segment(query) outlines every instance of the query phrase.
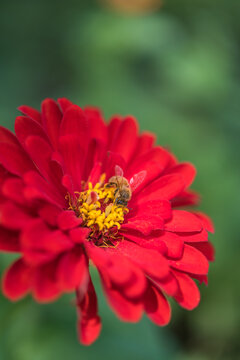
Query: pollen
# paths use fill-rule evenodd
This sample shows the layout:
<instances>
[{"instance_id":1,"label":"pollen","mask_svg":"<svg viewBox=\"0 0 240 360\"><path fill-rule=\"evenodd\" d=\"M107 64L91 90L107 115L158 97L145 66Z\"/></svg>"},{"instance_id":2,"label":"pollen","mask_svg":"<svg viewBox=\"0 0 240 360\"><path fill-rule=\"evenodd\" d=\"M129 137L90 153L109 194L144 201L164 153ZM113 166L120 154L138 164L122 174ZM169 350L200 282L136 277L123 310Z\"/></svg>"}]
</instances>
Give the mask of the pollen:
<instances>
[{"instance_id":1,"label":"pollen","mask_svg":"<svg viewBox=\"0 0 240 360\"><path fill-rule=\"evenodd\" d=\"M75 200L71 199L68 195L69 205L69 209L74 210L77 216L82 218L83 221L82 226L90 228L92 230L89 236L89 239L94 241L96 245L106 247L112 246L115 247L116 241L119 241L118 231L121 227L124 220L124 216L129 212L128 208L121 205L117 205L115 202L115 187L109 186L109 182L104 184L105 177L104 173L100 178L99 182L94 185L90 182L84 185L84 191L80 192L75 192Z\"/></svg>"}]
</instances>

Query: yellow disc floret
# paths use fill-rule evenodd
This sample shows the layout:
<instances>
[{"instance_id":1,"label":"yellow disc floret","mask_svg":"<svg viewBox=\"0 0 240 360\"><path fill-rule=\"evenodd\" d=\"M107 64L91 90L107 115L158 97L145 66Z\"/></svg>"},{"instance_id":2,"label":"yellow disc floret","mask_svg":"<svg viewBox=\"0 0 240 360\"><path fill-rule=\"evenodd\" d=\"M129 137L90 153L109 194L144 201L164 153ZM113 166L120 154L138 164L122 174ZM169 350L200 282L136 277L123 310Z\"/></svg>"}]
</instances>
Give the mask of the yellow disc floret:
<instances>
[{"instance_id":1,"label":"yellow disc floret","mask_svg":"<svg viewBox=\"0 0 240 360\"><path fill-rule=\"evenodd\" d=\"M94 234L97 233L103 235L107 235L113 229L119 230L124 220L124 215L129 212L128 208L121 205L115 205L115 188L108 185L108 183L104 185L104 174L98 183L94 186L90 181L87 185L87 189L81 192L75 192L76 199L73 206L73 201L69 198L69 208L75 211L77 215L82 218L83 222L83 226L91 228Z\"/></svg>"}]
</instances>

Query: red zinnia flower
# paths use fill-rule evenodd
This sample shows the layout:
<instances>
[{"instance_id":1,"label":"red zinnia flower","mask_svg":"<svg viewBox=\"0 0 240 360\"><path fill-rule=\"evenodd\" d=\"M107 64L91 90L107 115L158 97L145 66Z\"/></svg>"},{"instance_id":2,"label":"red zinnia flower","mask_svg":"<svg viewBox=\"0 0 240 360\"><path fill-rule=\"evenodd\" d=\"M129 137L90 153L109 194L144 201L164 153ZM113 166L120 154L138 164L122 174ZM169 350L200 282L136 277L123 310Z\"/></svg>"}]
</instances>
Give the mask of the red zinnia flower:
<instances>
[{"instance_id":1,"label":"red zinnia flower","mask_svg":"<svg viewBox=\"0 0 240 360\"><path fill-rule=\"evenodd\" d=\"M96 294L88 270L90 260L99 272L103 288L110 305L121 320L132 322L139 321L144 310L153 323L164 326L170 321L171 312L167 297L172 297L183 307L190 310L198 305L200 298L198 287L193 279L207 283L208 262L213 260L213 249L208 240L208 231L214 231L209 217L201 213L175 209L181 206L196 204L197 195L189 189L195 175L195 169L190 163L178 163L175 157L162 147L154 145L154 135L147 133L139 134L136 120L129 116L123 119L119 116L113 117L109 124L105 123L99 110L90 108L82 109L64 98L57 102L47 98L42 104L41 113L27 106L22 106L18 109L25 115L16 117L15 128L16 136L4 128L0 127L0 170L1 174L0 201L0 247L1 251L18 252L20 256L5 273L3 280L3 293L14 302L29 293L39 302L51 302L65 292L76 291L80 342L91 344L99 335L101 324L98 314Z\"/></svg>"}]
</instances>

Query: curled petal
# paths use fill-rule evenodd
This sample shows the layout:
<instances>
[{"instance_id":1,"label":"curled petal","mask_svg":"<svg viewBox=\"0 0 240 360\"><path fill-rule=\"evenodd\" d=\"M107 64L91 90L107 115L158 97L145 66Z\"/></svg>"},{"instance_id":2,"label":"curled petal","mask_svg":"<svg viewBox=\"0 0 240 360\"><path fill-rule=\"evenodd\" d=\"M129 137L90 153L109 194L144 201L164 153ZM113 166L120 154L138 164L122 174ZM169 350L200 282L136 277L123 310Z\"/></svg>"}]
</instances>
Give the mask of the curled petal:
<instances>
[{"instance_id":1,"label":"curled petal","mask_svg":"<svg viewBox=\"0 0 240 360\"><path fill-rule=\"evenodd\" d=\"M176 271L173 270L173 273L178 282L179 286L179 290L177 294L174 297L177 302L183 307L189 310L191 310L198 306L200 299L200 293L198 288L194 281L187 275L183 273Z\"/></svg>"},{"instance_id":2,"label":"curled petal","mask_svg":"<svg viewBox=\"0 0 240 360\"><path fill-rule=\"evenodd\" d=\"M208 216L205 214L201 212L194 212L195 215L200 219L202 223L204 228L208 231L212 233L214 233L214 226L212 221L209 216Z\"/></svg>"},{"instance_id":3,"label":"curled petal","mask_svg":"<svg viewBox=\"0 0 240 360\"><path fill-rule=\"evenodd\" d=\"M171 309L169 304L162 292L158 289L152 284L149 283L149 285L144 297L144 309L148 317L156 324L160 326L164 326L168 324L170 320L171 316Z\"/></svg>"},{"instance_id":4,"label":"curled petal","mask_svg":"<svg viewBox=\"0 0 240 360\"><path fill-rule=\"evenodd\" d=\"M107 297L109 303L118 317L123 321L134 322L138 322L142 315L143 310L143 306L141 302L132 299L128 299L122 295L121 289L115 287L111 284L110 280L106 273L101 272L100 274L104 290Z\"/></svg>"},{"instance_id":5,"label":"curled petal","mask_svg":"<svg viewBox=\"0 0 240 360\"><path fill-rule=\"evenodd\" d=\"M3 277L3 288L2 288L4 295L13 301L17 301L18 300L27 294L30 289L31 279L31 271L29 267L24 263L23 259L20 258L12 264L8 270L5 273Z\"/></svg>"},{"instance_id":6,"label":"curled petal","mask_svg":"<svg viewBox=\"0 0 240 360\"><path fill-rule=\"evenodd\" d=\"M141 269L137 267L129 260L120 253L110 249L103 250L90 245L85 246L91 259L101 273L108 273L109 279L112 283L125 297L130 298L136 298L140 297L143 293L146 287L146 280L144 275Z\"/></svg>"},{"instance_id":7,"label":"curled petal","mask_svg":"<svg viewBox=\"0 0 240 360\"><path fill-rule=\"evenodd\" d=\"M87 345L91 345L98 337L100 333L101 329L101 320L98 314L97 297L91 280L89 280L88 286L87 290L85 294L80 294L77 290L77 306L78 320L77 325L79 340L82 344Z\"/></svg>"}]
</instances>

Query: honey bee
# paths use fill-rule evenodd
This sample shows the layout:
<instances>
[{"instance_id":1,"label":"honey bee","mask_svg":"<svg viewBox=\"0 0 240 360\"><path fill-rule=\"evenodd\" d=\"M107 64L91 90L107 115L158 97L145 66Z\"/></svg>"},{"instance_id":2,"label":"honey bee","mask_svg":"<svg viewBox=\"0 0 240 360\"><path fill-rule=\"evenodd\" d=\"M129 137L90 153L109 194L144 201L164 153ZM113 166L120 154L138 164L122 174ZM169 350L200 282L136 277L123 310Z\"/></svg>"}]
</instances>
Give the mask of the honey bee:
<instances>
[{"instance_id":1,"label":"honey bee","mask_svg":"<svg viewBox=\"0 0 240 360\"><path fill-rule=\"evenodd\" d=\"M132 192L143 182L146 176L147 172L145 171L141 171L133 176L128 183L128 180L124 177L123 176L123 171L120 166L116 165L115 168L115 175L110 178L107 187L114 187L116 188L114 192L115 201L114 201L116 205L118 205L127 206L127 205L130 200L132 196Z\"/></svg>"}]
</instances>

